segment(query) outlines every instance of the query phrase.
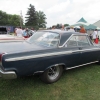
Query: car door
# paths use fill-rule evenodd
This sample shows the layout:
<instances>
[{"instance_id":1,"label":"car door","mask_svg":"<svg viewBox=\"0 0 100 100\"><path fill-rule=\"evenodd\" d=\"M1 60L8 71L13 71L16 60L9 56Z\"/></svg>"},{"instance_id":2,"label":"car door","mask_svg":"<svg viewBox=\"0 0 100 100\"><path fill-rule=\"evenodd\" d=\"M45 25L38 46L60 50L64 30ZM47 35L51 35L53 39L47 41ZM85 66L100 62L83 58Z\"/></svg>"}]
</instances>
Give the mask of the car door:
<instances>
[{"instance_id":1,"label":"car door","mask_svg":"<svg viewBox=\"0 0 100 100\"><path fill-rule=\"evenodd\" d=\"M80 65L80 61L81 55L79 48L77 44L77 40L76 42L77 38L77 37L73 35L66 43L64 46L64 47L67 51L71 51L72 53L68 55L67 55L65 59L66 59L66 63L67 67L73 67L79 65Z\"/></svg>"},{"instance_id":2,"label":"car door","mask_svg":"<svg viewBox=\"0 0 100 100\"><path fill-rule=\"evenodd\" d=\"M83 36L79 36L78 39L78 44L81 55L80 54L81 57L80 59L81 61L80 60L81 64L92 63L98 60L100 54L100 50L99 47L93 45L90 40L88 36L86 35L81 35Z\"/></svg>"}]
</instances>

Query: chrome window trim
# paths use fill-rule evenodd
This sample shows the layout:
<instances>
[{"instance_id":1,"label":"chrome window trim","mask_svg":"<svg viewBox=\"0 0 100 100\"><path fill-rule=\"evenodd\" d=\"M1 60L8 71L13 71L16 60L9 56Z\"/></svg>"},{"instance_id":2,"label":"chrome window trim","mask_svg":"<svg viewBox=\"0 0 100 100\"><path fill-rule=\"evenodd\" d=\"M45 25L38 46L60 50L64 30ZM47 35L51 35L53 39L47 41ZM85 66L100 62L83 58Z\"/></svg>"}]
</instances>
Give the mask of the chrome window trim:
<instances>
[{"instance_id":1,"label":"chrome window trim","mask_svg":"<svg viewBox=\"0 0 100 100\"><path fill-rule=\"evenodd\" d=\"M65 42L62 46L59 46L59 48L61 48L65 46L68 41L73 37L71 36L78 36L78 35L82 36L86 36L86 38L87 40L90 45L90 46L94 44L93 43L91 44L89 39L88 34L81 34L83 35L77 34L72 34ZM74 47L73 45L72 47ZM76 42L77 42L77 41L76 40ZM78 44L77 45L78 47Z\"/></svg>"},{"instance_id":2,"label":"chrome window trim","mask_svg":"<svg viewBox=\"0 0 100 100\"><path fill-rule=\"evenodd\" d=\"M64 47L68 40L69 42L70 38L74 35L72 34L65 42L62 46L59 46L59 48L60 48Z\"/></svg>"}]
</instances>

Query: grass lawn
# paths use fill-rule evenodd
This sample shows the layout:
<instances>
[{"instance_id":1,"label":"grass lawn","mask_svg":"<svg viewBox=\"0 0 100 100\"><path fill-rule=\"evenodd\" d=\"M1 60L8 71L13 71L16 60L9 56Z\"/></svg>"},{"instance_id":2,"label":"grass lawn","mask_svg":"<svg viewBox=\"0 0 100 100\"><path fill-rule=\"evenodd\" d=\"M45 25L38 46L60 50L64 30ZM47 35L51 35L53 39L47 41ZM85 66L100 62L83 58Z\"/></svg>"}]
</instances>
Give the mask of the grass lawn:
<instances>
[{"instance_id":1,"label":"grass lawn","mask_svg":"<svg viewBox=\"0 0 100 100\"><path fill-rule=\"evenodd\" d=\"M100 100L100 65L94 64L90 65L89 65L74 69L65 71L60 79L60 80L55 83L51 84L46 84L42 82L38 76L25 77L17 79L12 80L8 80L0 79L0 100Z\"/></svg>"}]
</instances>

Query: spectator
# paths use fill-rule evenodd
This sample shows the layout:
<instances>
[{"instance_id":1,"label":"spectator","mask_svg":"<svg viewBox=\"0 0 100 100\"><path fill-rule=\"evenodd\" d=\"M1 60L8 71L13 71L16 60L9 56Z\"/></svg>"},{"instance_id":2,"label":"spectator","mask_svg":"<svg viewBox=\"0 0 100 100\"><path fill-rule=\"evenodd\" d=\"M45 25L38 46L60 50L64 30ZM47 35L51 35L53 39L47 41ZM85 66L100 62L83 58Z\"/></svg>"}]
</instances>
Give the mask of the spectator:
<instances>
[{"instance_id":1,"label":"spectator","mask_svg":"<svg viewBox=\"0 0 100 100\"><path fill-rule=\"evenodd\" d=\"M92 34L89 35L89 36L92 41Z\"/></svg>"},{"instance_id":2,"label":"spectator","mask_svg":"<svg viewBox=\"0 0 100 100\"><path fill-rule=\"evenodd\" d=\"M92 34L92 37L94 41L94 43L98 44L98 35L97 30L96 28Z\"/></svg>"},{"instance_id":3,"label":"spectator","mask_svg":"<svg viewBox=\"0 0 100 100\"><path fill-rule=\"evenodd\" d=\"M14 35L17 36L17 33L16 32L17 28L15 28L14 31Z\"/></svg>"},{"instance_id":4,"label":"spectator","mask_svg":"<svg viewBox=\"0 0 100 100\"><path fill-rule=\"evenodd\" d=\"M68 31L71 32L75 32L74 28L73 27L72 25Z\"/></svg>"},{"instance_id":5,"label":"spectator","mask_svg":"<svg viewBox=\"0 0 100 100\"><path fill-rule=\"evenodd\" d=\"M64 27L64 25L62 25L61 30L65 30Z\"/></svg>"},{"instance_id":6,"label":"spectator","mask_svg":"<svg viewBox=\"0 0 100 100\"><path fill-rule=\"evenodd\" d=\"M31 37L34 33L34 28L31 28L31 29L29 33Z\"/></svg>"},{"instance_id":7,"label":"spectator","mask_svg":"<svg viewBox=\"0 0 100 100\"><path fill-rule=\"evenodd\" d=\"M21 28L22 27L18 27L15 33L16 33L16 36L21 37L22 37L23 31Z\"/></svg>"},{"instance_id":8,"label":"spectator","mask_svg":"<svg viewBox=\"0 0 100 100\"><path fill-rule=\"evenodd\" d=\"M55 26L52 26L52 29L55 29Z\"/></svg>"},{"instance_id":9,"label":"spectator","mask_svg":"<svg viewBox=\"0 0 100 100\"><path fill-rule=\"evenodd\" d=\"M26 29L23 29L23 35L22 33L23 37L28 38L27 34Z\"/></svg>"},{"instance_id":10,"label":"spectator","mask_svg":"<svg viewBox=\"0 0 100 100\"><path fill-rule=\"evenodd\" d=\"M10 34L10 30L11 30L8 26L7 30L8 34Z\"/></svg>"},{"instance_id":11,"label":"spectator","mask_svg":"<svg viewBox=\"0 0 100 100\"><path fill-rule=\"evenodd\" d=\"M84 27L83 26L82 24L80 27L80 33L86 33L86 31Z\"/></svg>"}]
</instances>

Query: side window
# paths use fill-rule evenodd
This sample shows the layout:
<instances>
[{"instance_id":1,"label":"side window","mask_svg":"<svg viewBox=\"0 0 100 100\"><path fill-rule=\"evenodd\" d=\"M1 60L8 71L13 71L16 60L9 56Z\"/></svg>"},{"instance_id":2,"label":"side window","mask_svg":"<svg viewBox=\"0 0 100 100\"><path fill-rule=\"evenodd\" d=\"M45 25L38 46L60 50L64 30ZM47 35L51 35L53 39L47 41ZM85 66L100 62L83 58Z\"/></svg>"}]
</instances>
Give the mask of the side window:
<instances>
[{"instance_id":1,"label":"side window","mask_svg":"<svg viewBox=\"0 0 100 100\"><path fill-rule=\"evenodd\" d=\"M78 42L78 46L90 46L89 40L88 40L87 36L83 35L84 36L79 36L78 40L79 38Z\"/></svg>"},{"instance_id":2,"label":"side window","mask_svg":"<svg viewBox=\"0 0 100 100\"><path fill-rule=\"evenodd\" d=\"M67 46L68 47L77 46L77 40L76 42L77 38L76 36L73 36L69 39L71 40L68 40L66 44Z\"/></svg>"},{"instance_id":3,"label":"side window","mask_svg":"<svg viewBox=\"0 0 100 100\"><path fill-rule=\"evenodd\" d=\"M87 36L83 35L73 35L67 42L65 46L66 47L80 46L89 46L90 44L88 40Z\"/></svg>"}]
</instances>

